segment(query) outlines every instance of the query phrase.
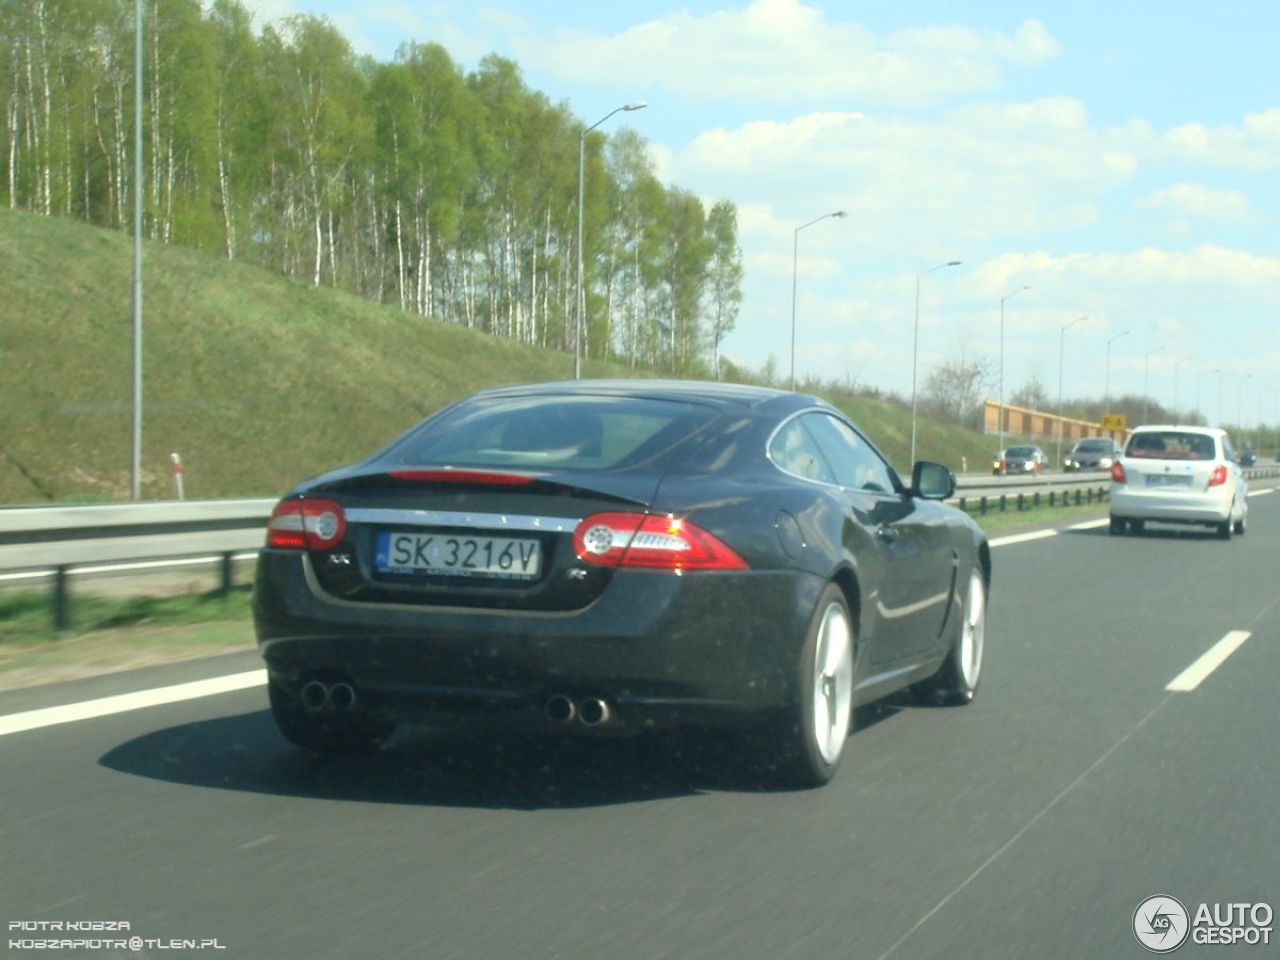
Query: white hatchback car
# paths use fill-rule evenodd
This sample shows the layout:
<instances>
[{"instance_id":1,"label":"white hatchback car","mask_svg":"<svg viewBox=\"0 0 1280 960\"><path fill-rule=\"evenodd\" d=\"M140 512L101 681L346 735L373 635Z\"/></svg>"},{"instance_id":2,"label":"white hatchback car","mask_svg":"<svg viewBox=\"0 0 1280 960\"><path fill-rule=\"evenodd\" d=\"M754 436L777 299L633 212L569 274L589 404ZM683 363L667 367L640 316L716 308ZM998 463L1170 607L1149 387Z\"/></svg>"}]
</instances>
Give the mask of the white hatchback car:
<instances>
[{"instance_id":1,"label":"white hatchback car","mask_svg":"<svg viewBox=\"0 0 1280 960\"><path fill-rule=\"evenodd\" d=\"M1203 525L1214 528L1221 540L1246 531L1247 507L1247 481L1232 449L1228 434L1220 429L1195 426L1144 426L1134 429L1119 461L1111 465L1110 534L1119 535L1127 528L1139 534L1147 521Z\"/></svg>"}]
</instances>

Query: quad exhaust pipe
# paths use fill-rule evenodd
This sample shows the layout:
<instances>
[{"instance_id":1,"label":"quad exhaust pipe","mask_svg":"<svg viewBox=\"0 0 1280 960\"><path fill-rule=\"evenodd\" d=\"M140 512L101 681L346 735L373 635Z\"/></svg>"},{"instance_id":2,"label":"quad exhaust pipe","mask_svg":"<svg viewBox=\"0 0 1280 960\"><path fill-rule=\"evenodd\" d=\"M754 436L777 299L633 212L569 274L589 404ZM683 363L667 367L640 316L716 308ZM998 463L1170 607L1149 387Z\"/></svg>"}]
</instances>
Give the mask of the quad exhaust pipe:
<instances>
[{"instance_id":1,"label":"quad exhaust pipe","mask_svg":"<svg viewBox=\"0 0 1280 960\"><path fill-rule=\"evenodd\" d=\"M593 727L607 723L611 717L611 711L605 700L598 698L588 698L576 703L566 695L555 695L548 700L545 708L548 718L558 723L567 723L577 718L583 725Z\"/></svg>"},{"instance_id":2,"label":"quad exhaust pipe","mask_svg":"<svg viewBox=\"0 0 1280 960\"><path fill-rule=\"evenodd\" d=\"M304 709L311 713L345 713L355 708L358 698L354 687L349 683L341 681L332 684L317 680L311 680L304 684L300 691L300 699Z\"/></svg>"}]
</instances>

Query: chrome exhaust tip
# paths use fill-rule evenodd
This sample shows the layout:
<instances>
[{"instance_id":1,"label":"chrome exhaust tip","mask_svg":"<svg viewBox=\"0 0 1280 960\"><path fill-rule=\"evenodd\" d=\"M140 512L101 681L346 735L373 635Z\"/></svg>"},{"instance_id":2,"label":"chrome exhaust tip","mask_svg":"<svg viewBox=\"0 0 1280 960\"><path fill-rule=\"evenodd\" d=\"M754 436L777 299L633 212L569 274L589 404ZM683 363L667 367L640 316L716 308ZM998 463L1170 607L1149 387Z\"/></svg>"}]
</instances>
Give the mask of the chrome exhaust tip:
<instances>
[{"instance_id":1,"label":"chrome exhaust tip","mask_svg":"<svg viewBox=\"0 0 1280 960\"><path fill-rule=\"evenodd\" d=\"M548 700L545 708L548 718L556 722L563 723L571 721L576 713L575 704L565 695L555 695Z\"/></svg>"},{"instance_id":2,"label":"chrome exhaust tip","mask_svg":"<svg viewBox=\"0 0 1280 960\"><path fill-rule=\"evenodd\" d=\"M332 685L329 689L329 701L334 710L338 712L345 712L354 708L357 700L357 695L353 686L345 682L340 682Z\"/></svg>"},{"instance_id":3,"label":"chrome exhaust tip","mask_svg":"<svg viewBox=\"0 0 1280 960\"><path fill-rule=\"evenodd\" d=\"M582 723L588 726L594 726L606 723L610 718L610 711L606 702L598 698L588 698L581 702L578 713Z\"/></svg>"},{"instance_id":4,"label":"chrome exhaust tip","mask_svg":"<svg viewBox=\"0 0 1280 960\"><path fill-rule=\"evenodd\" d=\"M300 697L303 707L308 711L314 713L321 712L330 704L330 688L320 681L312 680L303 685L300 692Z\"/></svg>"}]
</instances>

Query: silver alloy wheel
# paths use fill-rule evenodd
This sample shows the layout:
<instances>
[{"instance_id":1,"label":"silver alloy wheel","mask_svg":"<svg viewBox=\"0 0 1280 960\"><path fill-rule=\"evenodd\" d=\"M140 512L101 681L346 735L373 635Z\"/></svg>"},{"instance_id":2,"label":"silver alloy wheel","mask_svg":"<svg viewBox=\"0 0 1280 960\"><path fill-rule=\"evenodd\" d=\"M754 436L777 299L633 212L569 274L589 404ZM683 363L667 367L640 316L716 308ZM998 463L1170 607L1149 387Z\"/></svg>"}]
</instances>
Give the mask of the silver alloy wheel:
<instances>
[{"instance_id":1,"label":"silver alloy wheel","mask_svg":"<svg viewBox=\"0 0 1280 960\"><path fill-rule=\"evenodd\" d=\"M830 603L824 612L818 633L813 674L813 727L816 747L824 762L833 766L841 755L850 724L852 696L852 630L846 610L841 603Z\"/></svg>"},{"instance_id":2,"label":"silver alloy wheel","mask_svg":"<svg viewBox=\"0 0 1280 960\"><path fill-rule=\"evenodd\" d=\"M971 691L977 686L981 672L985 634L985 589L983 579L979 570L974 569L971 573L964 620L962 627L960 658L960 668L966 688Z\"/></svg>"}]
</instances>

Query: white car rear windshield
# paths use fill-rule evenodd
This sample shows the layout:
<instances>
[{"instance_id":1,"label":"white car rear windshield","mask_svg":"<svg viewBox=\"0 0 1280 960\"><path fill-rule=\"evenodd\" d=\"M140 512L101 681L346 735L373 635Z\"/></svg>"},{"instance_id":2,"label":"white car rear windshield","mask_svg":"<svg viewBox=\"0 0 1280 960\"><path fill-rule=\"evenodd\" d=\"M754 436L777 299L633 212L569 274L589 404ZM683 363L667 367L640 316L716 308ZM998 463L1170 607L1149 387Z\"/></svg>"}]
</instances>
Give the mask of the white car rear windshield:
<instances>
[{"instance_id":1,"label":"white car rear windshield","mask_svg":"<svg viewBox=\"0 0 1280 960\"><path fill-rule=\"evenodd\" d=\"M1135 434L1131 437L1125 452L1125 457L1153 459L1206 461L1216 459L1216 446L1214 438L1210 435L1175 431L1153 431Z\"/></svg>"}]
</instances>

